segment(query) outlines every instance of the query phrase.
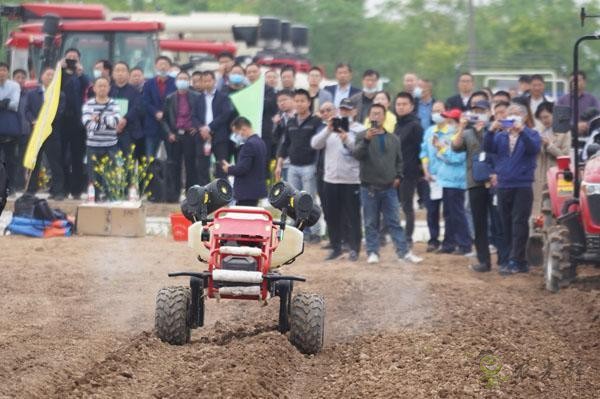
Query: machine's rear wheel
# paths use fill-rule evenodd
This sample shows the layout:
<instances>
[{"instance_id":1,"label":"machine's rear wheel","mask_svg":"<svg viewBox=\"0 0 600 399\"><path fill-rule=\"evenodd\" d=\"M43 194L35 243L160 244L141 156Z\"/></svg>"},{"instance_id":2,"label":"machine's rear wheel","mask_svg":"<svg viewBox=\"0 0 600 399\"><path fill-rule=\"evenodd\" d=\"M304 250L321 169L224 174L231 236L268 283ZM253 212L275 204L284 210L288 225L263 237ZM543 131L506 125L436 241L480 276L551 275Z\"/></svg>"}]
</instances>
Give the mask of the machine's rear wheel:
<instances>
[{"instance_id":1,"label":"machine's rear wheel","mask_svg":"<svg viewBox=\"0 0 600 399\"><path fill-rule=\"evenodd\" d=\"M322 349L324 340L325 314L325 305L324 298L318 295L305 293L300 293L293 297L290 312L290 342L298 348L301 353L308 354L316 354Z\"/></svg>"},{"instance_id":2,"label":"machine's rear wheel","mask_svg":"<svg viewBox=\"0 0 600 399\"><path fill-rule=\"evenodd\" d=\"M544 253L545 281L546 288L550 291L555 292L568 285L575 279L576 273L576 266L571 262L570 255L570 242L568 229L564 226L557 225L552 227L548 230Z\"/></svg>"},{"instance_id":3,"label":"machine's rear wheel","mask_svg":"<svg viewBox=\"0 0 600 399\"><path fill-rule=\"evenodd\" d=\"M157 295L156 301L155 322L155 328L158 337L163 341L173 345L182 345L190 341L190 328L191 314L190 310L191 304L191 293L188 287L175 286L160 289Z\"/></svg>"}]
</instances>

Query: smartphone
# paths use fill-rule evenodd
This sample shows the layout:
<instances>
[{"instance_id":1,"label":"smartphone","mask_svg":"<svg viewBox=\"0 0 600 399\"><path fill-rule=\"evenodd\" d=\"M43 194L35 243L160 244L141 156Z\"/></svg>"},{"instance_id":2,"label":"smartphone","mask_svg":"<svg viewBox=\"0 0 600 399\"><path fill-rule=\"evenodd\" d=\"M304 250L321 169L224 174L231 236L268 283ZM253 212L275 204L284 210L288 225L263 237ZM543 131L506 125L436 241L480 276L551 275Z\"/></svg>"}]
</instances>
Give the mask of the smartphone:
<instances>
[{"instance_id":1,"label":"smartphone","mask_svg":"<svg viewBox=\"0 0 600 399\"><path fill-rule=\"evenodd\" d=\"M370 126L372 128L379 128L379 123L376 121L371 121Z\"/></svg>"}]
</instances>

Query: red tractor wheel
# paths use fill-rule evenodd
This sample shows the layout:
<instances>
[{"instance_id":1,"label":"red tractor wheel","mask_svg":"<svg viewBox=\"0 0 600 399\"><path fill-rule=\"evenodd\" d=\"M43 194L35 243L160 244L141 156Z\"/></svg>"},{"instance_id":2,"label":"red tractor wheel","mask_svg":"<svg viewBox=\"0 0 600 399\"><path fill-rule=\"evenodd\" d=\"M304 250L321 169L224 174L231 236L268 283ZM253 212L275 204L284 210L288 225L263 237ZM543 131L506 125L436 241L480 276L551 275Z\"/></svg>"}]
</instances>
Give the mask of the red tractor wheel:
<instances>
[{"instance_id":1,"label":"red tractor wheel","mask_svg":"<svg viewBox=\"0 0 600 399\"><path fill-rule=\"evenodd\" d=\"M545 282L546 287L549 291L556 292L561 288L569 285L575 278L575 265L571 262L570 255L570 248L571 246L568 229L564 226L557 225L551 227L547 232L544 254Z\"/></svg>"}]
</instances>

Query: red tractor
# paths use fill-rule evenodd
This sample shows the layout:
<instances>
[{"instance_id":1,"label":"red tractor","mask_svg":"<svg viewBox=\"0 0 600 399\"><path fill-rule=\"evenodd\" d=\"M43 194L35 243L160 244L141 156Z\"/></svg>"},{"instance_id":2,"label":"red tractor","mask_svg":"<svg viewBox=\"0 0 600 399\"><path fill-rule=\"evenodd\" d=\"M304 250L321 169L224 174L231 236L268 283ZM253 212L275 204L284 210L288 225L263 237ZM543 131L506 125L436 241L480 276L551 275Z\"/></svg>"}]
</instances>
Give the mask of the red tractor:
<instances>
[{"instance_id":1,"label":"red tractor","mask_svg":"<svg viewBox=\"0 0 600 399\"><path fill-rule=\"evenodd\" d=\"M274 220L270 212L260 207L226 207L232 198L232 188L226 180L219 179L204 187L194 186L189 189L182 205L183 214L194 223L188 230L188 245L195 250L199 261L208 264L208 270L170 273L169 277L190 276L190 286L176 286L159 289L156 300L155 327L159 339L171 344L182 345L189 342L191 330L204 325L204 298L251 300L264 305L272 297L279 297L279 319L278 330L284 334L289 332L289 339L303 354L314 354L320 351L323 345L325 318L325 302L321 295L302 293L292 296L294 281L306 281L302 277L282 275L277 270L280 266L289 264L303 253L303 238L302 229L316 223L320 216L320 211L309 194L297 191L287 183L277 183L272 188L269 197L271 205L282 212L279 220ZM287 225L286 220L288 216L295 220L295 225ZM212 218L206 216L214 211Z\"/></svg>"},{"instance_id":2,"label":"red tractor","mask_svg":"<svg viewBox=\"0 0 600 399\"><path fill-rule=\"evenodd\" d=\"M600 146L593 144L586 147L587 162L580 163L581 156L578 135L579 106L578 101L574 101L571 121L572 145L574 149L573 163L569 157L558 158L558 166L549 169L547 173L548 189L542 199L544 250L543 260L545 275L546 288L554 292L572 282L576 276L576 269L579 264L593 264L600 267ZM579 38L574 47L574 67L573 98L578 98L578 49L581 42L588 40L599 40L600 36L590 35ZM565 114L564 109L560 112L555 108L555 114Z\"/></svg>"}]
</instances>

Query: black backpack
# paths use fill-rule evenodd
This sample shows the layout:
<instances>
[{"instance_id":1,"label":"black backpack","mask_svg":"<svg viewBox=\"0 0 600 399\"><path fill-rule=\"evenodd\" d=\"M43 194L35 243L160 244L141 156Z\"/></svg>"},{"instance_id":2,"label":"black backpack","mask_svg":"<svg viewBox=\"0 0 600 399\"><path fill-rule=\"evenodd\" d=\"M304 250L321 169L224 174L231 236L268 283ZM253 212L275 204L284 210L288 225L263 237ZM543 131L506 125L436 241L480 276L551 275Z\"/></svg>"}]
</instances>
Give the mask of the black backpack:
<instances>
[{"instance_id":1,"label":"black backpack","mask_svg":"<svg viewBox=\"0 0 600 399\"><path fill-rule=\"evenodd\" d=\"M21 197L17 198L14 204L14 211L13 215L26 218L33 218L34 216L35 203L37 199L33 194L28 193L24 193Z\"/></svg>"},{"instance_id":2,"label":"black backpack","mask_svg":"<svg viewBox=\"0 0 600 399\"><path fill-rule=\"evenodd\" d=\"M0 162L0 216L6 204L9 193L8 186L9 182L8 181L8 173L5 166L4 162Z\"/></svg>"}]
</instances>

